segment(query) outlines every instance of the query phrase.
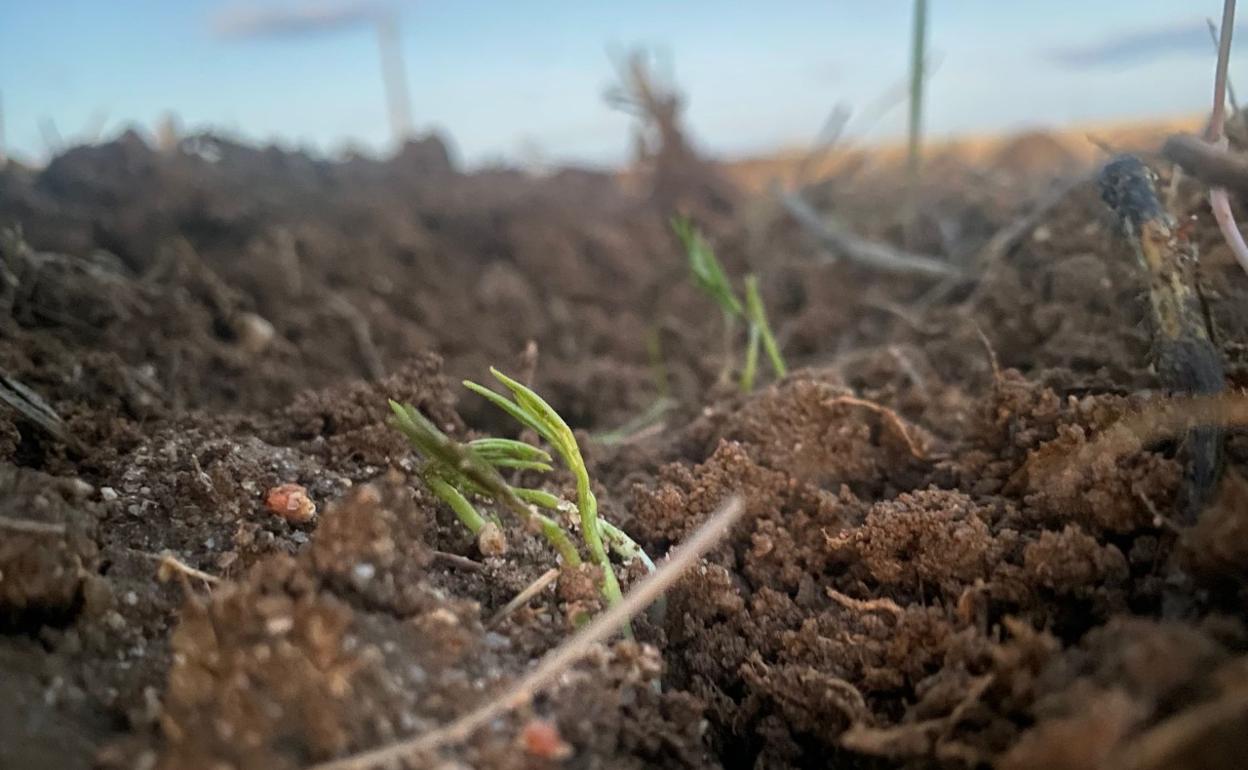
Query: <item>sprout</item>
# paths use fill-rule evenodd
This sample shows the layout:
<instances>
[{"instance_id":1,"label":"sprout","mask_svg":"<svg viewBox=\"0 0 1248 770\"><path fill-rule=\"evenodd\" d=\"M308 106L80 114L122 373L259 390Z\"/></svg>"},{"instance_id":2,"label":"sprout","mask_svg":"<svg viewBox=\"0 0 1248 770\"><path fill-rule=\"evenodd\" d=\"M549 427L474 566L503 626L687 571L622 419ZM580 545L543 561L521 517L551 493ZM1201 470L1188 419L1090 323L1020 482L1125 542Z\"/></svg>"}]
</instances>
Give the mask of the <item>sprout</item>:
<instances>
[{"instance_id":1,"label":"sprout","mask_svg":"<svg viewBox=\"0 0 1248 770\"><path fill-rule=\"evenodd\" d=\"M639 560L652 572L656 566L635 541L617 527L600 518L588 471L573 431L559 414L530 388L491 368L492 375L510 392L510 397L468 380L463 385L486 398L545 441L573 475L577 487L575 504L545 490L514 487L503 479L499 469L552 471L554 460L550 452L526 442L500 438L480 438L464 444L449 438L413 406L389 402L398 428L427 461L419 474L431 492L448 505L468 530L477 536L482 553L500 554L504 547L498 523L480 514L470 498L474 496L491 500L514 512L522 522L538 530L553 546L566 565L576 567L583 563L578 550L557 519L538 512L537 508L575 515L592 562L603 571L602 593L610 607L621 601L620 587L608 555L608 549L628 561Z\"/></svg>"},{"instance_id":2,"label":"sprout","mask_svg":"<svg viewBox=\"0 0 1248 770\"><path fill-rule=\"evenodd\" d=\"M735 320L741 316L748 324L746 356L740 377L741 391L749 393L753 388L757 370L758 355L760 344L766 352L773 372L778 377L786 376L787 368L768 322L759 290L757 277L751 274L744 278L745 304L738 299L722 267L704 236L692 224L688 218L678 217L672 219L672 227L683 244L695 284L719 305L724 317L725 361L720 380L726 381L731 372L733 361L732 351L735 334Z\"/></svg>"}]
</instances>

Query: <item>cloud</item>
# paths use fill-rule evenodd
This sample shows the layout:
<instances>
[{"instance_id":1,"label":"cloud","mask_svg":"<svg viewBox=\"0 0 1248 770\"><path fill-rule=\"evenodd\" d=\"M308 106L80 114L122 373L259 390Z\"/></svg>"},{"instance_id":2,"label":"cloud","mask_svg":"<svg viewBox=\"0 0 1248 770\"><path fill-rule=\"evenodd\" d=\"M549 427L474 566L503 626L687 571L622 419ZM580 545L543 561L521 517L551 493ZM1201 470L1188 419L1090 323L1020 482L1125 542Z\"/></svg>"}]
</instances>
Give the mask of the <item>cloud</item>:
<instances>
[{"instance_id":1,"label":"cloud","mask_svg":"<svg viewBox=\"0 0 1248 770\"><path fill-rule=\"evenodd\" d=\"M226 39L258 39L297 38L323 34L357 26L374 23L387 9L381 4L367 0L348 0L344 2L324 2L264 8L236 6L219 10L210 21L215 36Z\"/></svg>"},{"instance_id":2,"label":"cloud","mask_svg":"<svg viewBox=\"0 0 1248 770\"><path fill-rule=\"evenodd\" d=\"M1173 54L1204 54L1212 58L1216 53L1206 22L1197 22L1169 26L1159 29L1125 32L1104 39L1094 44L1068 47L1048 51L1044 57L1059 65L1070 68L1081 68L1116 65L1151 60ZM1246 29L1242 27L1237 27L1234 32L1238 38Z\"/></svg>"}]
</instances>

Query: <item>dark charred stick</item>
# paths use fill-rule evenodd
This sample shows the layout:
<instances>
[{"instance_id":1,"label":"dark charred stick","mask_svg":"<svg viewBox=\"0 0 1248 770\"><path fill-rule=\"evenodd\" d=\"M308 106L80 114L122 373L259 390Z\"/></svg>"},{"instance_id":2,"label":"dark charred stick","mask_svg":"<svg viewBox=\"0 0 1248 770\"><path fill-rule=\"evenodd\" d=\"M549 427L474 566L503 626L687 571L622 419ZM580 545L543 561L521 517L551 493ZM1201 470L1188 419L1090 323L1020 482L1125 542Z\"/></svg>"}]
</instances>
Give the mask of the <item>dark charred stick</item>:
<instances>
[{"instance_id":1,"label":"dark charred stick","mask_svg":"<svg viewBox=\"0 0 1248 770\"><path fill-rule=\"evenodd\" d=\"M1174 391L1193 394L1212 394L1226 389L1221 357L1211 338L1210 327L1197 282L1197 259L1194 246L1180 233L1156 195L1153 172L1136 157L1127 155L1111 161L1100 173L1101 198L1116 216L1123 234L1147 279L1154 335L1155 364L1164 385ZM1186 437L1187 465L1178 515L1180 524L1192 525L1215 490L1221 470L1223 435L1221 427L1207 426L1192 429Z\"/></svg>"},{"instance_id":2,"label":"dark charred stick","mask_svg":"<svg viewBox=\"0 0 1248 770\"><path fill-rule=\"evenodd\" d=\"M1162 146L1161 155L1168 160L1180 166L1183 170L1202 182L1214 187L1222 187L1243 197L1248 197L1248 158L1217 146L1192 135L1178 134L1168 138Z\"/></svg>"}]
</instances>

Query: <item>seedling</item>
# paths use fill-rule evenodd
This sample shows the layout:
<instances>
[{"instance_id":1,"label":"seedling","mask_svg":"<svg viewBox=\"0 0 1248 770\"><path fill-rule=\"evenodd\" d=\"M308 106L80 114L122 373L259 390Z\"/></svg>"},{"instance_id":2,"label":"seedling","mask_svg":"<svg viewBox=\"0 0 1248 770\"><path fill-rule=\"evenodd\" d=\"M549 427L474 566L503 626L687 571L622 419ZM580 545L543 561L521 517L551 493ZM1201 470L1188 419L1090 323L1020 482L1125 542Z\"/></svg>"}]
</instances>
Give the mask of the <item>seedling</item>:
<instances>
[{"instance_id":1,"label":"seedling","mask_svg":"<svg viewBox=\"0 0 1248 770\"><path fill-rule=\"evenodd\" d=\"M525 442L498 438L485 438L462 444L448 437L413 407L390 401L397 427L427 459L420 475L432 492L449 505L464 526L479 537L497 523L480 514L469 497L490 499L514 512L522 521L536 528L553 546L567 566L579 566L582 562L579 552L558 520L539 512L538 508L578 517L580 530L593 563L599 567L604 575L601 590L609 606L617 604L622 595L608 555L608 548L627 561L638 559L652 572L655 564L626 533L600 517L587 470L573 431L551 406L529 388L492 368L490 373L510 391L511 398L469 380L463 385L491 401L551 446L575 479L577 492L575 504L544 490L514 487L501 477L500 468L546 472L554 469L551 453Z\"/></svg>"},{"instance_id":2,"label":"seedling","mask_svg":"<svg viewBox=\"0 0 1248 770\"><path fill-rule=\"evenodd\" d=\"M491 499L513 512L525 525L536 529L555 549L566 565L576 567L583 562L574 544L558 522L532 509L502 477L496 465L486 458L491 456L495 462L539 462L529 450L541 453L539 449L517 442L511 442L528 448L516 449L509 454L490 454L488 447L484 456L470 444L461 444L448 437L414 407L390 401L396 426L416 449L426 457L427 463L421 474L432 492L449 505L464 525L473 533L479 535L487 523L466 496L472 494Z\"/></svg>"},{"instance_id":3,"label":"seedling","mask_svg":"<svg viewBox=\"0 0 1248 770\"><path fill-rule=\"evenodd\" d=\"M695 284L719 305L724 319L725 361L720 380L727 380L732 370L736 318L744 318L748 328L746 356L740 377L740 387L743 392L751 392L756 377L759 345L766 350L773 373L778 377L786 376L787 368L768 322L759 291L757 277L751 274L744 278L745 303L738 298L713 250L700 231L686 217L674 217L672 227L684 247Z\"/></svg>"},{"instance_id":4,"label":"seedling","mask_svg":"<svg viewBox=\"0 0 1248 770\"><path fill-rule=\"evenodd\" d=\"M766 352L773 371L778 378L786 375L787 369L769 325L758 287L757 276L747 275L744 280L745 294L745 312L749 327L749 332L745 366L742 373L741 384L742 390L748 392L752 389L757 366L758 350L760 342Z\"/></svg>"},{"instance_id":5,"label":"seedling","mask_svg":"<svg viewBox=\"0 0 1248 770\"><path fill-rule=\"evenodd\" d=\"M491 374L512 394L509 398L475 382L465 381L464 386L486 398L526 427L534 431L555 450L574 477L577 491L575 509L579 516L580 530L592 560L603 572L602 593L611 607L621 599L620 587L607 553L607 541L621 555L632 558L642 553L640 547L620 530L599 518L596 498L591 489L589 475L573 431L556 411L530 388L491 367ZM562 502L556 497L540 490L517 490L531 503L555 510L563 510ZM644 561L652 568L648 556Z\"/></svg>"}]
</instances>

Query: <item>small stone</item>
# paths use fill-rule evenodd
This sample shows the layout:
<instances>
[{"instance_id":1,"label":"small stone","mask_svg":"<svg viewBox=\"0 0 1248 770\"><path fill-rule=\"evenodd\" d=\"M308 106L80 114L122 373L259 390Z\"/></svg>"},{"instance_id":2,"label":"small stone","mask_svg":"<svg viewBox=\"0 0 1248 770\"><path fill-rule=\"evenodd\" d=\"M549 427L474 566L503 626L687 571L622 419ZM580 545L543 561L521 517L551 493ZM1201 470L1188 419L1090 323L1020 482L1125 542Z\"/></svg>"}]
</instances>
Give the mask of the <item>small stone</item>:
<instances>
[{"instance_id":1,"label":"small stone","mask_svg":"<svg viewBox=\"0 0 1248 770\"><path fill-rule=\"evenodd\" d=\"M275 329L272 323L255 313L243 312L236 317L235 326L239 347L251 355L257 355L269 347L275 336Z\"/></svg>"},{"instance_id":2,"label":"small stone","mask_svg":"<svg viewBox=\"0 0 1248 770\"><path fill-rule=\"evenodd\" d=\"M500 528L492 522L487 522L480 530L477 535L477 543L480 553L486 557L496 557L504 555L507 550L507 544L505 536Z\"/></svg>"},{"instance_id":3,"label":"small stone","mask_svg":"<svg viewBox=\"0 0 1248 770\"><path fill-rule=\"evenodd\" d=\"M316 507L303 486L292 483L286 483L270 489L266 494L265 503L266 507L270 512L283 518L292 523L305 523L313 519L316 513Z\"/></svg>"},{"instance_id":4,"label":"small stone","mask_svg":"<svg viewBox=\"0 0 1248 770\"><path fill-rule=\"evenodd\" d=\"M563 739L556 725L550 721L539 719L532 719L523 726L520 736L520 742L525 752L529 755L540 759L558 761L566 759L572 754L572 748Z\"/></svg>"},{"instance_id":5,"label":"small stone","mask_svg":"<svg viewBox=\"0 0 1248 770\"><path fill-rule=\"evenodd\" d=\"M113 487L104 486L99 489L101 501L110 502L117 500L119 496L118 492Z\"/></svg>"},{"instance_id":6,"label":"small stone","mask_svg":"<svg viewBox=\"0 0 1248 770\"><path fill-rule=\"evenodd\" d=\"M66 481L65 490L74 500L86 500L94 493L95 489L90 483L80 478L74 478Z\"/></svg>"},{"instance_id":7,"label":"small stone","mask_svg":"<svg viewBox=\"0 0 1248 770\"><path fill-rule=\"evenodd\" d=\"M352 570L353 579L361 583L370 581L376 575L376 569L374 565L370 563L364 562L355 565Z\"/></svg>"}]
</instances>

